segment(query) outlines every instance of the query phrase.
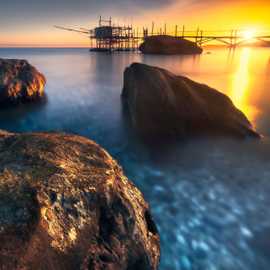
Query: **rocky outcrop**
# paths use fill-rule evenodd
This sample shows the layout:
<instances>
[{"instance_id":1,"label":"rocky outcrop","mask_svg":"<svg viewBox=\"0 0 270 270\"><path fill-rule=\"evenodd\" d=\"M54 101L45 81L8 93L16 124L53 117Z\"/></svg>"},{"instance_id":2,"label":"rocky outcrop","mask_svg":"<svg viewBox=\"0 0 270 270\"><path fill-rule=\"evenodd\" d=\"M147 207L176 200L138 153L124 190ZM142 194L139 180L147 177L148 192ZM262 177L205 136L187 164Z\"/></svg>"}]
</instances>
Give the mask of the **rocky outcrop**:
<instances>
[{"instance_id":1,"label":"rocky outcrop","mask_svg":"<svg viewBox=\"0 0 270 270\"><path fill-rule=\"evenodd\" d=\"M151 138L171 138L188 137L194 135L227 135L241 138L250 137L260 137L252 128L251 124L242 112L235 107L230 99L225 95L211 88L206 85L195 82L183 76L177 76L167 70L142 64L134 63L124 71L124 86L122 96L133 125L139 133L145 137Z\"/></svg>"},{"instance_id":2,"label":"rocky outcrop","mask_svg":"<svg viewBox=\"0 0 270 270\"><path fill-rule=\"evenodd\" d=\"M152 36L146 37L144 41L140 46L139 48L142 53L147 54L201 54L203 50L194 42L182 38L178 38L171 36L163 35L159 35L157 36Z\"/></svg>"},{"instance_id":3,"label":"rocky outcrop","mask_svg":"<svg viewBox=\"0 0 270 270\"><path fill-rule=\"evenodd\" d=\"M148 207L141 193L123 174L121 169L108 153L92 141L82 137L63 134L43 133L13 134L0 131L0 268L4 270L9 269L15 270L20 269L72 270L76 269L89 270L144 270L157 269L159 258L159 236Z\"/></svg>"},{"instance_id":4,"label":"rocky outcrop","mask_svg":"<svg viewBox=\"0 0 270 270\"><path fill-rule=\"evenodd\" d=\"M44 88L46 81L45 77L34 67L25 60L7 59L0 59L0 104L16 103L21 102L33 101L38 99L44 95Z\"/></svg>"}]
</instances>

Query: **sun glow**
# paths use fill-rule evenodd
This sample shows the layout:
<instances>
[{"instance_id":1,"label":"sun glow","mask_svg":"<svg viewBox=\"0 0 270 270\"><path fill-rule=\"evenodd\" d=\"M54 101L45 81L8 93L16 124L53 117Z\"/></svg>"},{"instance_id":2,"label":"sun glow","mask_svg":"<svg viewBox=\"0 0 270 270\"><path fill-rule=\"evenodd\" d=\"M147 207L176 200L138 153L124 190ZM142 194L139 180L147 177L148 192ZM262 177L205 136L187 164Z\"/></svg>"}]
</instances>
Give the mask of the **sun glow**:
<instances>
[{"instance_id":1,"label":"sun glow","mask_svg":"<svg viewBox=\"0 0 270 270\"><path fill-rule=\"evenodd\" d=\"M243 35L243 38L249 40L253 39L256 35L256 31L252 29L244 31L242 35Z\"/></svg>"}]
</instances>

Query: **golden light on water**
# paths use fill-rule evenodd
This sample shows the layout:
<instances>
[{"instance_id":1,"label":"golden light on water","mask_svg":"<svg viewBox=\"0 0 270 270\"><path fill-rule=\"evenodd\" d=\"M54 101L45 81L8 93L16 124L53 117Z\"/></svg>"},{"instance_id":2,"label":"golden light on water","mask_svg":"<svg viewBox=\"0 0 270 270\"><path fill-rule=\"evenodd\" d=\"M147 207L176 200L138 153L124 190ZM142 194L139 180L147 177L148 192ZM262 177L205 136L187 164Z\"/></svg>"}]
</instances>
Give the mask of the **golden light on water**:
<instances>
[{"instance_id":1,"label":"golden light on water","mask_svg":"<svg viewBox=\"0 0 270 270\"><path fill-rule=\"evenodd\" d=\"M248 99L251 94L250 83L251 85L251 75L249 71L249 64L251 59L251 55L252 49L250 48L243 48L240 55L238 68L237 69L234 75L232 83L232 88L230 96L232 99L236 107L243 111L252 122L254 123L255 118L258 112L256 108L252 106L248 103Z\"/></svg>"}]
</instances>

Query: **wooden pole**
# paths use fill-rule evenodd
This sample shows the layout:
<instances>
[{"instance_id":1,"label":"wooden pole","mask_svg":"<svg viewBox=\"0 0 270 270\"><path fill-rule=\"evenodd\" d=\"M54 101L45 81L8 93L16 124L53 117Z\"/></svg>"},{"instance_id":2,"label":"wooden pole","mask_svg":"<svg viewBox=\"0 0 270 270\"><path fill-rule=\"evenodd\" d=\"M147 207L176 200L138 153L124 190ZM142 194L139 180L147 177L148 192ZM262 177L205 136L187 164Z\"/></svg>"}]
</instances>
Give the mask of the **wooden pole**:
<instances>
[{"instance_id":1,"label":"wooden pole","mask_svg":"<svg viewBox=\"0 0 270 270\"><path fill-rule=\"evenodd\" d=\"M198 26L196 33L195 41L197 44L198 40L199 32L200 31Z\"/></svg>"},{"instance_id":2,"label":"wooden pole","mask_svg":"<svg viewBox=\"0 0 270 270\"><path fill-rule=\"evenodd\" d=\"M175 37L177 37L178 31L178 26L176 24L175 29Z\"/></svg>"},{"instance_id":3,"label":"wooden pole","mask_svg":"<svg viewBox=\"0 0 270 270\"><path fill-rule=\"evenodd\" d=\"M152 37L154 34L154 22L152 22L152 26L151 33Z\"/></svg>"},{"instance_id":4,"label":"wooden pole","mask_svg":"<svg viewBox=\"0 0 270 270\"><path fill-rule=\"evenodd\" d=\"M233 44L233 36L234 30L231 30L230 43L231 47Z\"/></svg>"},{"instance_id":5,"label":"wooden pole","mask_svg":"<svg viewBox=\"0 0 270 270\"><path fill-rule=\"evenodd\" d=\"M185 33L185 25L183 25L182 32L182 36L184 39Z\"/></svg>"},{"instance_id":6,"label":"wooden pole","mask_svg":"<svg viewBox=\"0 0 270 270\"><path fill-rule=\"evenodd\" d=\"M237 40L238 30L235 30L235 37L233 46L236 46L238 39Z\"/></svg>"}]
</instances>

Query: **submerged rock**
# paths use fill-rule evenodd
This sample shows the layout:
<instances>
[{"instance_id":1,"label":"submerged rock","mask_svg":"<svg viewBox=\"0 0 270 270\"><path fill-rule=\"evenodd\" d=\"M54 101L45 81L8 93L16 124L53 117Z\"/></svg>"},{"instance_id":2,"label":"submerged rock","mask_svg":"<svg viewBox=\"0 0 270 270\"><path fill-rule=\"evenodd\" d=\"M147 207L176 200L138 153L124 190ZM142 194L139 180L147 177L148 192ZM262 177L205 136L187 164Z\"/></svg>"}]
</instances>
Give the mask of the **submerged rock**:
<instances>
[{"instance_id":1,"label":"submerged rock","mask_svg":"<svg viewBox=\"0 0 270 270\"><path fill-rule=\"evenodd\" d=\"M225 95L211 88L206 85L195 82L183 76L177 76L166 70L156 67L149 66L144 64L134 63L124 71L124 85L122 95L124 102L126 105L133 125L139 133L145 137L151 138L173 138L207 134L218 135L227 135L241 138L250 137L259 137L244 114L234 106L231 100Z\"/></svg>"},{"instance_id":2,"label":"submerged rock","mask_svg":"<svg viewBox=\"0 0 270 270\"><path fill-rule=\"evenodd\" d=\"M157 36L152 36L146 37L144 41L140 46L139 48L142 53L147 54L201 54L203 50L194 42L182 38L178 38L171 36L163 35L159 35Z\"/></svg>"},{"instance_id":3,"label":"submerged rock","mask_svg":"<svg viewBox=\"0 0 270 270\"><path fill-rule=\"evenodd\" d=\"M6 59L0 59L0 104L21 102L32 101L38 99L44 95L44 88L46 81L44 75L39 72L36 68L29 64L26 60Z\"/></svg>"},{"instance_id":4,"label":"submerged rock","mask_svg":"<svg viewBox=\"0 0 270 270\"><path fill-rule=\"evenodd\" d=\"M106 151L93 142L83 137L63 134L43 133L15 134L0 131L0 269L60 269L66 270L70 269L113 270L153 270L157 269L159 258L159 236L148 207L141 193L123 174L122 170Z\"/></svg>"}]
</instances>

